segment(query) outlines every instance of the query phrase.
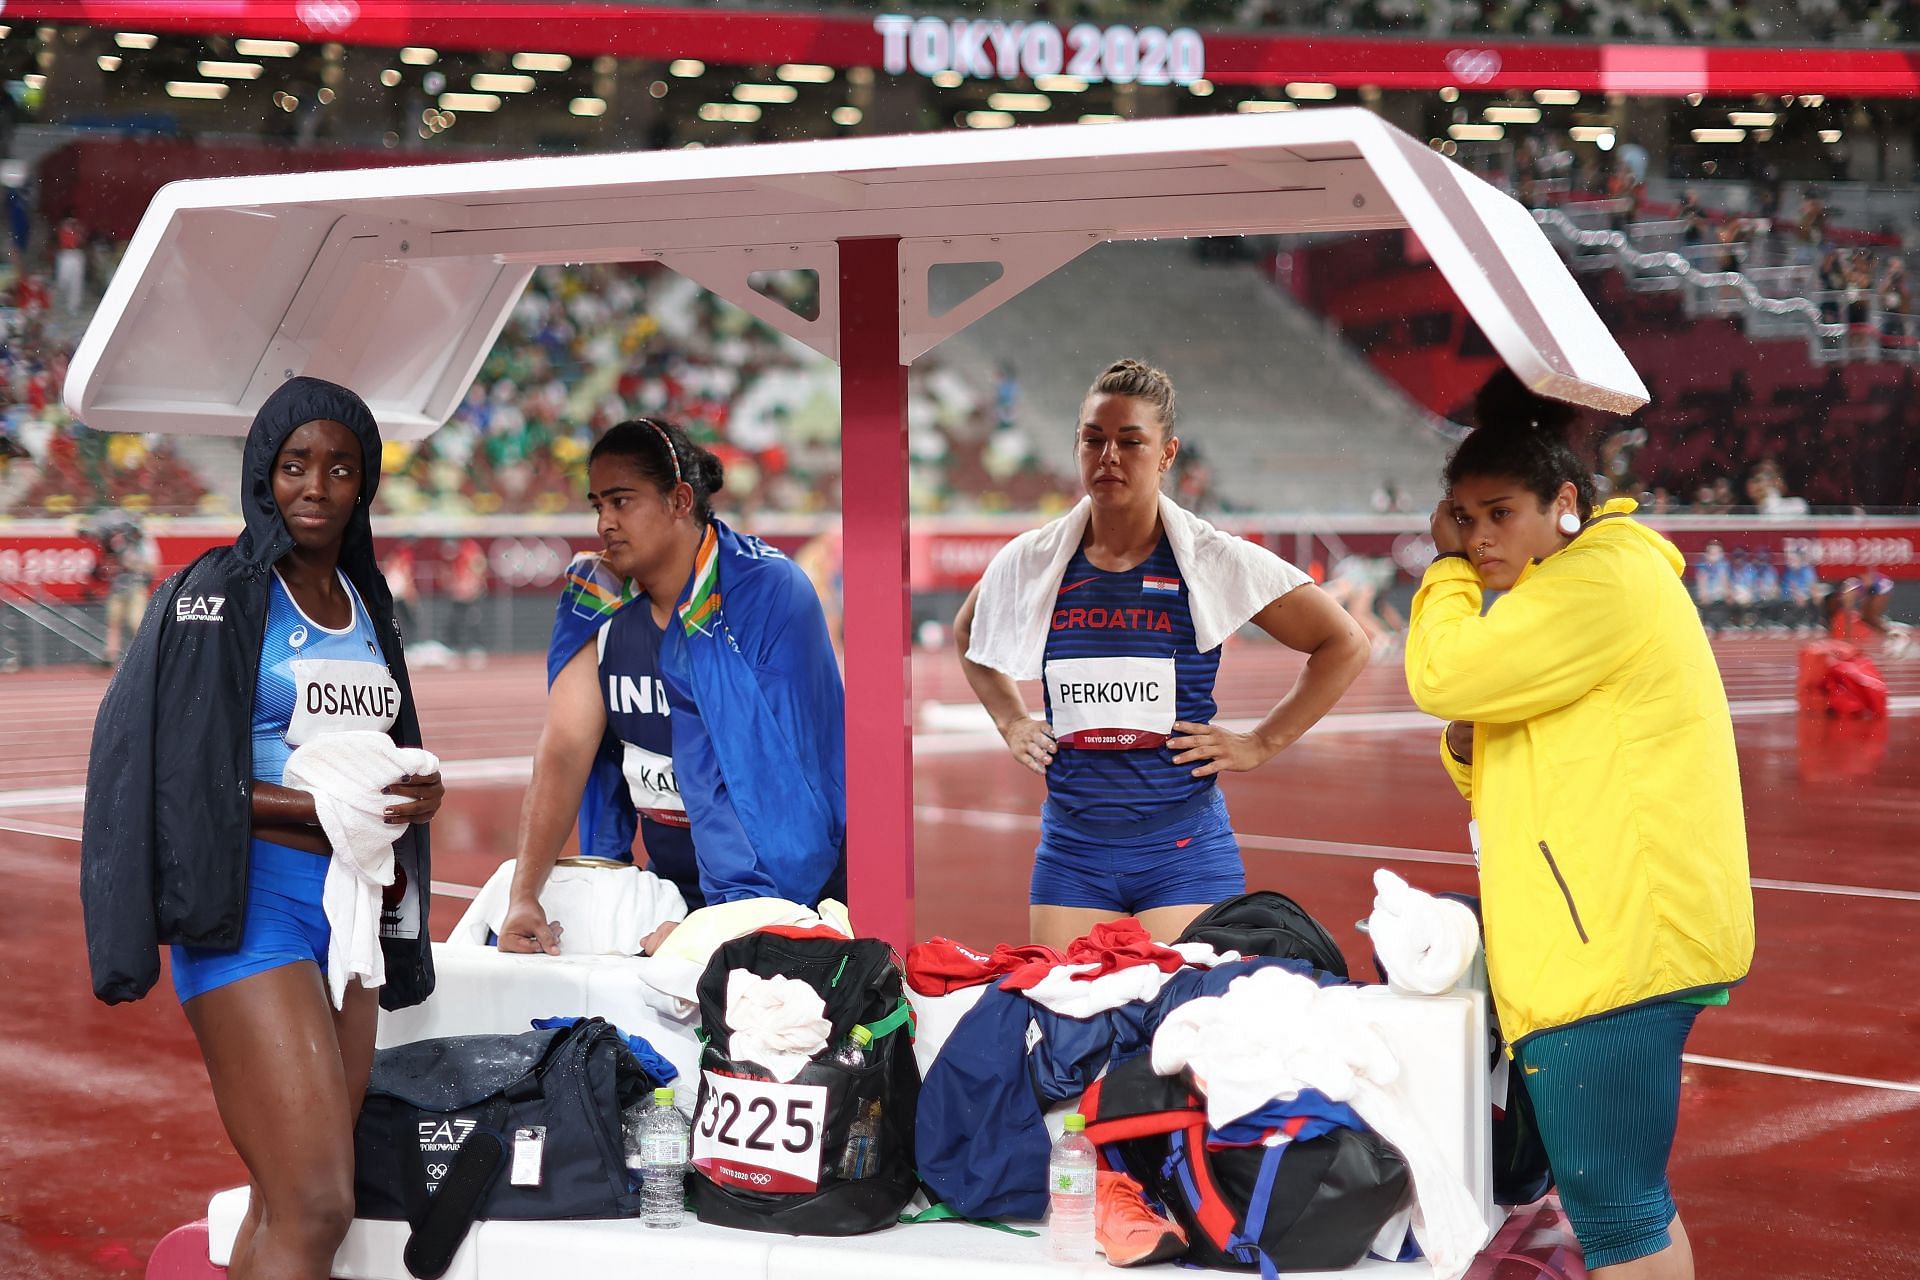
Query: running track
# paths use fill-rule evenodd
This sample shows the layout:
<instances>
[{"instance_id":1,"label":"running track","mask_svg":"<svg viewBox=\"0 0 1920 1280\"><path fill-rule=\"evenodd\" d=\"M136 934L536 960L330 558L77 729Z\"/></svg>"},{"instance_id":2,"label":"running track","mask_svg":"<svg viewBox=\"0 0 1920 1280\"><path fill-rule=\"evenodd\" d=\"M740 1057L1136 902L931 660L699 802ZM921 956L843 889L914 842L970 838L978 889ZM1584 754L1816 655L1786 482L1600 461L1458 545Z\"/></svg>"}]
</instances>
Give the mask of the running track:
<instances>
[{"instance_id":1,"label":"running track","mask_svg":"<svg viewBox=\"0 0 1920 1280\"><path fill-rule=\"evenodd\" d=\"M1792 713L1793 641L1740 637L1719 646L1739 736L1761 944L1753 975L1728 1008L1706 1011L1691 1041L1674 1182L1705 1277L1906 1279L1920 1274L1920 1025L1910 993L1920 987L1920 873L1913 838L1920 822L1920 662L1888 664L1897 710L1890 723L1837 724ZM170 1227L202 1215L208 1194L242 1177L215 1117L198 1057L166 981L150 1000L108 1010L88 992L76 891L79 799L90 720L106 680L94 671L59 670L0 677L0 862L9 892L0 930L0 1083L14 1113L0 1146L0 1275L13 1280L64 1280L139 1273L147 1250ZM1472 889L1463 806L1436 766L1436 727L1411 708L1394 663L1371 668L1329 721L1264 770L1225 782L1254 886L1286 890L1327 923L1362 973L1368 953L1352 924L1369 910L1371 869L1388 864L1425 889ZM1025 885L1042 785L1010 760L970 704L950 657L916 657L917 932L948 934L980 946L1024 937ZM430 744L447 763L450 798L436 829L435 934L444 936L470 892L510 850L518 800L542 713L541 661L524 656L477 670L421 672L416 677ZM1262 643L1234 644L1222 669L1222 719L1254 718L1285 688L1298 661Z\"/></svg>"}]
</instances>

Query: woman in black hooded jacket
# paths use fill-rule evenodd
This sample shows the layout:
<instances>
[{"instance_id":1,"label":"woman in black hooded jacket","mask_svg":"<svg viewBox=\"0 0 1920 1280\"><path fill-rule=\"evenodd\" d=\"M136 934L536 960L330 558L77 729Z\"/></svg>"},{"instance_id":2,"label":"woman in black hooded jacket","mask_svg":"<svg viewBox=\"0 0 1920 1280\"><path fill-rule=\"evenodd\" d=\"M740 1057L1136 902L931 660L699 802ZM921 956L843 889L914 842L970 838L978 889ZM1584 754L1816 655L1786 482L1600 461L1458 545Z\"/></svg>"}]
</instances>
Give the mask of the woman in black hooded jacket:
<instances>
[{"instance_id":1,"label":"woman in black hooded jacket","mask_svg":"<svg viewBox=\"0 0 1920 1280\"><path fill-rule=\"evenodd\" d=\"M242 500L246 528L232 547L211 550L168 581L156 595L100 709L91 746L82 843L82 893L95 994L110 1003L141 998L158 978L158 945L173 944L174 984L200 1045L224 1125L251 1176L251 1205L234 1246L231 1275L324 1278L353 1214L353 1128L370 1071L378 1008L417 1004L433 985L426 915L431 886L426 825L442 801L439 775L402 780L390 788L396 877L383 905L381 936L388 981L378 991L351 983L336 1011L325 988L327 928L319 897L330 852L310 795L278 784L288 745L334 728L379 728L407 747L422 741L388 591L376 565L368 511L379 477L382 441L367 405L347 388L304 376L282 384L256 414L246 444ZM381 696L356 702L360 721L301 718L308 690L331 681L375 683Z\"/></svg>"}]
</instances>

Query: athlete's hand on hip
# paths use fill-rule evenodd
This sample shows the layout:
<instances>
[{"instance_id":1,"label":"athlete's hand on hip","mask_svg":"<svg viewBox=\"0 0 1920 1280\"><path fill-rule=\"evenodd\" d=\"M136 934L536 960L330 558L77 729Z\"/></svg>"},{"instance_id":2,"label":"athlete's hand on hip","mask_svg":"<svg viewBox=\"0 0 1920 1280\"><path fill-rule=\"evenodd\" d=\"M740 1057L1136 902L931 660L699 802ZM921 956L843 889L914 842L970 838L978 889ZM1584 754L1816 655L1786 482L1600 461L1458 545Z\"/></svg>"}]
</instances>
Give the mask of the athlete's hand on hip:
<instances>
[{"instance_id":1,"label":"athlete's hand on hip","mask_svg":"<svg viewBox=\"0 0 1920 1280\"><path fill-rule=\"evenodd\" d=\"M397 798L400 802L385 808L385 821L391 825L418 824L428 823L437 813L445 796L440 773L436 772L428 775L404 776L386 788L383 793Z\"/></svg>"},{"instance_id":2,"label":"athlete's hand on hip","mask_svg":"<svg viewBox=\"0 0 1920 1280\"><path fill-rule=\"evenodd\" d=\"M1251 770L1266 762L1275 753L1257 736L1250 733L1237 733L1212 724L1176 722L1173 727L1177 735L1167 739L1166 746L1177 753L1172 759L1175 764L1201 763L1191 771L1194 777L1208 777L1223 771L1243 772Z\"/></svg>"},{"instance_id":3,"label":"athlete's hand on hip","mask_svg":"<svg viewBox=\"0 0 1920 1280\"><path fill-rule=\"evenodd\" d=\"M1009 724L1002 732L1011 753L1015 759L1036 773L1044 776L1058 749L1052 730L1044 721L1028 716L1023 716Z\"/></svg>"},{"instance_id":4,"label":"athlete's hand on hip","mask_svg":"<svg viewBox=\"0 0 1920 1280\"><path fill-rule=\"evenodd\" d=\"M1454 513L1454 505L1449 496L1442 498L1436 506L1430 522L1430 531L1436 554L1466 551L1464 536L1459 522Z\"/></svg>"},{"instance_id":5,"label":"athlete's hand on hip","mask_svg":"<svg viewBox=\"0 0 1920 1280\"><path fill-rule=\"evenodd\" d=\"M515 903L510 905L498 932L497 950L511 953L560 955L559 939L564 930L558 922L549 922L543 909L537 901L530 903Z\"/></svg>"}]
</instances>

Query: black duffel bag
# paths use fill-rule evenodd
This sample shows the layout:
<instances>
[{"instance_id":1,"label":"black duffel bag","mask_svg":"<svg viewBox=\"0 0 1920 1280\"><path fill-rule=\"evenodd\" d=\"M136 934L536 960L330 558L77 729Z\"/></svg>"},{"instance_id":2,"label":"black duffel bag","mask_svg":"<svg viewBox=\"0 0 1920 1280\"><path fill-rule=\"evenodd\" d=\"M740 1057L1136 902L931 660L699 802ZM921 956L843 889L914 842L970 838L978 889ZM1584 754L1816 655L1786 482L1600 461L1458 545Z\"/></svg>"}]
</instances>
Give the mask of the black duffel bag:
<instances>
[{"instance_id":1,"label":"black duffel bag","mask_svg":"<svg viewBox=\"0 0 1920 1280\"><path fill-rule=\"evenodd\" d=\"M652 1084L619 1032L602 1019L589 1018L567 1026L516 1034L447 1037L392 1047L377 1053L355 1136L356 1214L362 1218L407 1221L413 1229L403 1257L411 1274L424 1280L442 1275L475 1219L613 1219L639 1215L640 1195L629 1188L622 1129L623 1108L645 1098Z\"/></svg>"},{"instance_id":2,"label":"black duffel bag","mask_svg":"<svg viewBox=\"0 0 1920 1280\"><path fill-rule=\"evenodd\" d=\"M731 1227L796 1235L850 1236L893 1225L917 1188L912 1146L920 1079L912 1050L910 1012L892 949L881 940L791 936L765 930L722 944L702 976L698 991L706 1046L691 1139L693 1208L701 1221ZM805 981L821 995L832 1027L826 1047L789 1082L779 1082L760 1065L733 1059L725 1016L728 975L736 969ZM835 1058L858 1026L865 1032L864 1064L855 1068Z\"/></svg>"}]
</instances>

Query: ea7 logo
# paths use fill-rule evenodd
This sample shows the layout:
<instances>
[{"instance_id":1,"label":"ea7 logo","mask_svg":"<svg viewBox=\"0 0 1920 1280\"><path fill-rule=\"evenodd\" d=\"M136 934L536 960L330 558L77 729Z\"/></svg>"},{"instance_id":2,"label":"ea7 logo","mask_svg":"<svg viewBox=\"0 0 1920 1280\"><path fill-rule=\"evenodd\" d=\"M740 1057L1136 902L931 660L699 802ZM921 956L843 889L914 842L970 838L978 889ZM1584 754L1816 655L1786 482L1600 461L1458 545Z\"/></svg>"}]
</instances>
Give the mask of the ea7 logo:
<instances>
[{"instance_id":1,"label":"ea7 logo","mask_svg":"<svg viewBox=\"0 0 1920 1280\"><path fill-rule=\"evenodd\" d=\"M216 622L222 620L225 601L224 596L181 596L176 599L176 622L195 622L199 621Z\"/></svg>"}]
</instances>

